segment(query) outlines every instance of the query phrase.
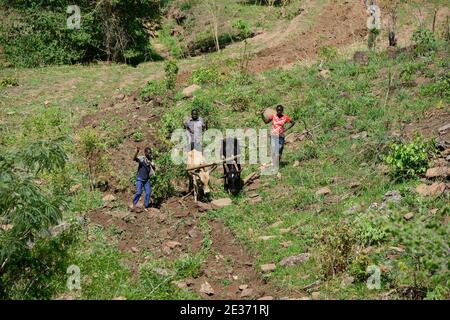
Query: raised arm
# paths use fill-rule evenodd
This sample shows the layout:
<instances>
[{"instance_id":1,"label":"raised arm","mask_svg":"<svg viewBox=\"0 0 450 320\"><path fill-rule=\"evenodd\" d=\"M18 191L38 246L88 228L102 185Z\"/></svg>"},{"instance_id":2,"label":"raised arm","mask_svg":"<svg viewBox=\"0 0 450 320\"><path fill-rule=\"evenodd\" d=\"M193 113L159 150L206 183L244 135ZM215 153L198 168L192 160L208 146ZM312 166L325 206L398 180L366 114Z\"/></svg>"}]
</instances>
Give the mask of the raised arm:
<instances>
[{"instance_id":1,"label":"raised arm","mask_svg":"<svg viewBox=\"0 0 450 320\"><path fill-rule=\"evenodd\" d=\"M140 150L139 147L136 147L136 151L134 156L133 159L134 161L139 162L138 155Z\"/></svg>"},{"instance_id":2,"label":"raised arm","mask_svg":"<svg viewBox=\"0 0 450 320\"><path fill-rule=\"evenodd\" d=\"M262 110L260 114L261 114L262 119L265 124L267 124L271 121L270 117L269 119L266 119L264 116L264 110Z\"/></svg>"}]
</instances>

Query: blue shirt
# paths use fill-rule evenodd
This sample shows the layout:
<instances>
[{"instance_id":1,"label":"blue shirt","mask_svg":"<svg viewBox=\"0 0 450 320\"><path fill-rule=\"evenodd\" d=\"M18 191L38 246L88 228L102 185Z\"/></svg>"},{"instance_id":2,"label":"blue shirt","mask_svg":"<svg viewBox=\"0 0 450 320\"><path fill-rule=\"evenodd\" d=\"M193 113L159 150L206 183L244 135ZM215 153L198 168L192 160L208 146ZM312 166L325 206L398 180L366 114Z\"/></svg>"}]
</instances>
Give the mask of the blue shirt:
<instances>
[{"instance_id":1,"label":"blue shirt","mask_svg":"<svg viewBox=\"0 0 450 320\"><path fill-rule=\"evenodd\" d=\"M144 156L140 156L139 158L138 156L139 163L137 173L137 180L146 181L150 178L150 176L154 174L153 168L152 167L153 163Z\"/></svg>"}]
</instances>

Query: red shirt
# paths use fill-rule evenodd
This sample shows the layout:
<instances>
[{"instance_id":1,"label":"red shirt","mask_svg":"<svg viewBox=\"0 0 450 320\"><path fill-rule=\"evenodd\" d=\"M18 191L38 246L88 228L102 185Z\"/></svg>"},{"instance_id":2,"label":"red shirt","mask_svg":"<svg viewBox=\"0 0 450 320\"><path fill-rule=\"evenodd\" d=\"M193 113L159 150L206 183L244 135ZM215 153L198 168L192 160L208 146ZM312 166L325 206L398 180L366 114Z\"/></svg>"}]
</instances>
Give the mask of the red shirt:
<instances>
[{"instance_id":1,"label":"red shirt","mask_svg":"<svg viewBox=\"0 0 450 320\"><path fill-rule=\"evenodd\" d=\"M285 129L284 128L285 123L291 123L292 119L286 115L281 116L283 117L278 117L278 115L276 114L272 114L269 118L269 120L272 120L272 127L271 134L274 135L284 136Z\"/></svg>"}]
</instances>

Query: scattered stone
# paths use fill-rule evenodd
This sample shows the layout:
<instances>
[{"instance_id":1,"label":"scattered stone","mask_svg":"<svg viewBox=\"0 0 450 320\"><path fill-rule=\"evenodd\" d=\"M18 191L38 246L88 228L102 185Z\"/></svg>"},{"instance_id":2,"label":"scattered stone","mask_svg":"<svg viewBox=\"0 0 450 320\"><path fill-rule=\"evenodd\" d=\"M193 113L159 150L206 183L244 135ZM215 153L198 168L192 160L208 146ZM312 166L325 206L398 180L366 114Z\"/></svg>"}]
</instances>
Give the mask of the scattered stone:
<instances>
[{"instance_id":1,"label":"scattered stone","mask_svg":"<svg viewBox=\"0 0 450 320\"><path fill-rule=\"evenodd\" d=\"M326 205L327 204L329 204L338 203L340 199L340 197L336 195L333 195L329 197L325 200Z\"/></svg>"},{"instance_id":2,"label":"scattered stone","mask_svg":"<svg viewBox=\"0 0 450 320\"><path fill-rule=\"evenodd\" d=\"M300 166L300 161L296 160L295 160L293 164L293 167L297 167Z\"/></svg>"},{"instance_id":3,"label":"scattered stone","mask_svg":"<svg viewBox=\"0 0 450 320\"><path fill-rule=\"evenodd\" d=\"M103 199L104 202L112 202L116 200L116 197L115 196L111 194L108 194L104 196Z\"/></svg>"},{"instance_id":4,"label":"scattered stone","mask_svg":"<svg viewBox=\"0 0 450 320\"><path fill-rule=\"evenodd\" d=\"M219 208L220 208L231 205L232 204L232 200L229 198L220 198L222 199L217 199L212 201L211 204L216 207Z\"/></svg>"},{"instance_id":5,"label":"scattered stone","mask_svg":"<svg viewBox=\"0 0 450 320\"><path fill-rule=\"evenodd\" d=\"M318 196L327 195L331 193L331 189L328 187L323 187L316 191L315 195Z\"/></svg>"},{"instance_id":6,"label":"scattered stone","mask_svg":"<svg viewBox=\"0 0 450 320\"><path fill-rule=\"evenodd\" d=\"M139 249L136 247L131 247L130 250L135 253L139 252Z\"/></svg>"},{"instance_id":7,"label":"scattered stone","mask_svg":"<svg viewBox=\"0 0 450 320\"><path fill-rule=\"evenodd\" d=\"M241 291L247 289L248 287L248 285L244 284L245 285L240 285L239 287L239 291L240 289Z\"/></svg>"},{"instance_id":8,"label":"scattered stone","mask_svg":"<svg viewBox=\"0 0 450 320\"><path fill-rule=\"evenodd\" d=\"M285 144L291 144L296 142L303 141L304 140L306 136L305 132L300 133L298 132L294 132L296 133L291 133L288 135L287 135L285 140Z\"/></svg>"},{"instance_id":9,"label":"scattered stone","mask_svg":"<svg viewBox=\"0 0 450 320\"><path fill-rule=\"evenodd\" d=\"M176 241L167 241L169 242L165 242L167 243L165 244L168 248L173 249L179 246L180 247L181 247L181 243Z\"/></svg>"},{"instance_id":10,"label":"scattered stone","mask_svg":"<svg viewBox=\"0 0 450 320\"><path fill-rule=\"evenodd\" d=\"M360 182L356 181L352 181L351 183L350 181L349 187L353 189L358 187L362 184Z\"/></svg>"},{"instance_id":11,"label":"scattered stone","mask_svg":"<svg viewBox=\"0 0 450 320\"><path fill-rule=\"evenodd\" d=\"M261 203L263 201L261 197L258 195L257 197L251 198L249 199L249 203L254 204Z\"/></svg>"},{"instance_id":12,"label":"scattered stone","mask_svg":"<svg viewBox=\"0 0 450 320\"><path fill-rule=\"evenodd\" d=\"M152 269L152 271L161 276L167 277L168 276L172 276L176 273L174 271L170 270L169 270L162 268L160 268L156 267Z\"/></svg>"},{"instance_id":13,"label":"scattered stone","mask_svg":"<svg viewBox=\"0 0 450 320\"><path fill-rule=\"evenodd\" d=\"M182 92L182 93L185 98L189 98L193 96L193 94L201 88L199 85L193 84L193 85L186 87Z\"/></svg>"},{"instance_id":14,"label":"scattered stone","mask_svg":"<svg viewBox=\"0 0 450 320\"><path fill-rule=\"evenodd\" d=\"M263 297L256 299L259 300L274 300L273 296L263 296Z\"/></svg>"},{"instance_id":15,"label":"scattered stone","mask_svg":"<svg viewBox=\"0 0 450 320\"><path fill-rule=\"evenodd\" d=\"M389 249L395 251L399 253L402 253L406 250L400 247L389 247Z\"/></svg>"},{"instance_id":16,"label":"scattered stone","mask_svg":"<svg viewBox=\"0 0 450 320\"><path fill-rule=\"evenodd\" d=\"M292 245L292 241L287 241L280 244L285 248L287 248Z\"/></svg>"},{"instance_id":17,"label":"scattered stone","mask_svg":"<svg viewBox=\"0 0 450 320\"><path fill-rule=\"evenodd\" d=\"M356 204L354 205L348 209L347 209L345 213L347 214L351 214L356 213L360 211L361 211L362 207L360 204Z\"/></svg>"},{"instance_id":18,"label":"scattered stone","mask_svg":"<svg viewBox=\"0 0 450 320\"><path fill-rule=\"evenodd\" d=\"M349 285L353 283L355 279L353 279L355 278L351 276L347 276L343 278L340 285L342 287L340 288L345 288Z\"/></svg>"},{"instance_id":19,"label":"scattered stone","mask_svg":"<svg viewBox=\"0 0 450 320\"><path fill-rule=\"evenodd\" d=\"M196 238L199 234L199 233L196 229L192 229L188 231L188 235L192 238Z\"/></svg>"},{"instance_id":20,"label":"scattered stone","mask_svg":"<svg viewBox=\"0 0 450 320\"><path fill-rule=\"evenodd\" d=\"M449 131L450 131L450 123L448 124L447 124L439 128L438 131L440 135L443 135Z\"/></svg>"},{"instance_id":21,"label":"scattered stone","mask_svg":"<svg viewBox=\"0 0 450 320\"><path fill-rule=\"evenodd\" d=\"M69 190L70 193L74 193L78 191L81 187L81 184L76 184L72 186L71 186Z\"/></svg>"},{"instance_id":22,"label":"scattered stone","mask_svg":"<svg viewBox=\"0 0 450 320\"><path fill-rule=\"evenodd\" d=\"M331 76L331 71L328 69L320 69L319 72L319 76L320 76L324 79L329 79Z\"/></svg>"},{"instance_id":23,"label":"scattered stone","mask_svg":"<svg viewBox=\"0 0 450 320\"><path fill-rule=\"evenodd\" d=\"M198 201L197 206L200 212L204 212L205 211L210 210L212 209L212 205L208 203L200 202L199 203Z\"/></svg>"},{"instance_id":24,"label":"scattered stone","mask_svg":"<svg viewBox=\"0 0 450 320\"><path fill-rule=\"evenodd\" d=\"M172 283L176 286L181 289L187 289L188 287L187 283L183 281L173 281Z\"/></svg>"},{"instance_id":25,"label":"scattered stone","mask_svg":"<svg viewBox=\"0 0 450 320\"><path fill-rule=\"evenodd\" d=\"M123 94L118 94L116 97L116 99L120 101L125 99L125 95Z\"/></svg>"},{"instance_id":26,"label":"scattered stone","mask_svg":"<svg viewBox=\"0 0 450 320\"><path fill-rule=\"evenodd\" d=\"M1 226L0 224L0 229L5 230L3 231L7 231L13 228L14 225L12 224L2 224Z\"/></svg>"},{"instance_id":27,"label":"scattered stone","mask_svg":"<svg viewBox=\"0 0 450 320\"><path fill-rule=\"evenodd\" d=\"M414 216L415 215L411 212L408 213L403 216L404 219L408 221L412 219Z\"/></svg>"},{"instance_id":28,"label":"scattered stone","mask_svg":"<svg viewBox=\"0 0 450 320\"><path fill-rule=\"evenodd\" d=\"M295 255L283 258L280 263L281 266L291 266L306 262L310 257L310 254L308 253L302 253L298 255Z\"/></svg>"},{"instance_id":29,"label":"scattered stone","mask_svg":"<svg viewBox=\"0 0 450 320\"><path fill-rule=\"evenodd\" d=\"M445 156L450 156L450 148L448 149L447 149L442 152L442 156L447 157Z\"/></svg>"},{"instance_id":30,"label":"scattered stone","mask_svg":"<svg viewBox=\"0 0 450 320\"><path fill-rule=\"evenodd\" d=\"M350 137L353 139L363 139L367 138L368 134L366 131L361 131L363 132L356 133L351 135Z\"/></svg>"},{"instance_id":31,"label":"scattered stone","mask_svg":"<svg viewBox=\"0 0 450 320\"><path fill-rule=\"evenodd\" d=\"M305 286L304 288L303 286L303 290L308 290L316 288L321 284L321 281L319 280L316 281L310 284Z\"/></svg>"},{"instance_id":32,"label":"scattered stone","mask_svg":"<svg viewBox=\"0 0 450 320\"><path fill-rule=\"evenodd\" d=\"M269 226L271 228L276 228L283 224L283 221L279 220Z\"/></svg>"},{"instance_id":33,"label":"scattered stone","mask_svg":"<svg viewBox=\"0 0 450 320\"><path fill-rule=\"evenodd\" d=\"M439 167L429 168L426 172L426 174L425 174L427 178L446 177L450 176L450 166L442 166L444 167Z\"/></svg>"},{"instance_id":34,"label":"scattered stone","mask_svg":"<svg viewBox=\"0 0 450 320\"><path fill-rule=\"evenodd\" d=\"M261 236L257 239L264 241L268 241L276 238L276 236Z\"/></svg>"},{"instance_id":35,"label":"scattered stone","mask_svg":"<svg viewBox=\"0 0 450 320\"><path fill-rule=\"evenodd\" d=\"M203 293L207 295L214 295L214 290L210 284L206 281L201 285L200 289L200 293Z\"/></svg>"},{"instance_id":36,"label":"scattered stone","mask_svg":"<svg viewBox=\"0 0 450 320\"><path fill-rule=\"evenodd\" d=\"M319 300L320 298L320 293L319 291L315 291L314 293L313 291L311 295L312 299L313 300Z\"/></svg>"},{"instance_id":37,"label":"scattered stone","mask_svg":"<svg viewBox=\"0 0 450 320\"><path fill-rule=\"evenodd\" d=\"M433 183L432 185L422 184L418 185L415 190L420 195L426 197L430 196L435 197L439 196L445 191L446 187L445 183Z\"/></svg>"},{"instance_id":38,"label":"scattered stone","mask_svg":"<svg viewBox=\"0 0 450 320\"><path fill-rule=\"evenodd\" d=\"M254 192L250 192L247 194L249 198L254 198L259 197L259 194L253 191Z\"/></svg>"},{"instance_id":39,"label":"scattered stone","mask_svg":"<svg viewBox=\"0 0 450 320\"><path fill-rule=\"evenodd\" d=\"M272 263L270 264L265 264L261 265L261 270L264 272L271 272L275 270L276 269L276 265Z\"/></svg>"},{"instance_id":40,"label":"scattered stone","mask_svg":"<svg viewBox=\"0 0 450 320\"><path fill-rule=\"evenodd\" d=\"M247 288L243 290L242 291L240 297L241 298L248 297L253 295L253 289L249 289Z\"/></svg>"},{"instance_id":41,"label":"scattered stone","mask_svg":"<svg viewBox=\"0 0 450 320\"><path fill-rule=\"evenodd\" d=\"M385 203L392 202L396 203L400 202L402 198L400 192L397 190L392 190L387 192L386 192L384 196L383 200Z\"/></svg>"}]
</instances>

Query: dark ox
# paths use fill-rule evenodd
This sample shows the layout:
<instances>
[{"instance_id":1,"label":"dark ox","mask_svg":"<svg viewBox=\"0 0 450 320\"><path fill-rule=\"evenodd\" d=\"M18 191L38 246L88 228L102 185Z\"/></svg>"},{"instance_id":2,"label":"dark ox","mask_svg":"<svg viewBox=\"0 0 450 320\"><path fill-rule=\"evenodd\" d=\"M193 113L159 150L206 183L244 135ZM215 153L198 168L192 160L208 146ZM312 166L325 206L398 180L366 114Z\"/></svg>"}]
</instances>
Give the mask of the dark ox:
<instances>
[{"instance_id":1,"label":"dark ox","mask_svg":"<svg viewBox=\"0 0 450 320\"><path fill-rule=\"evenodd\" d=\"M240 158L233 160L229 160L223 163L224 177L224 189L234 195L238 194L242 190L243 186L243 182L241 178L241 169ZM240 149L239 142L237 138L227 138L222 141L221 155L223 159L225 159L240 155Z\"/></svg>"}]
</instances>

